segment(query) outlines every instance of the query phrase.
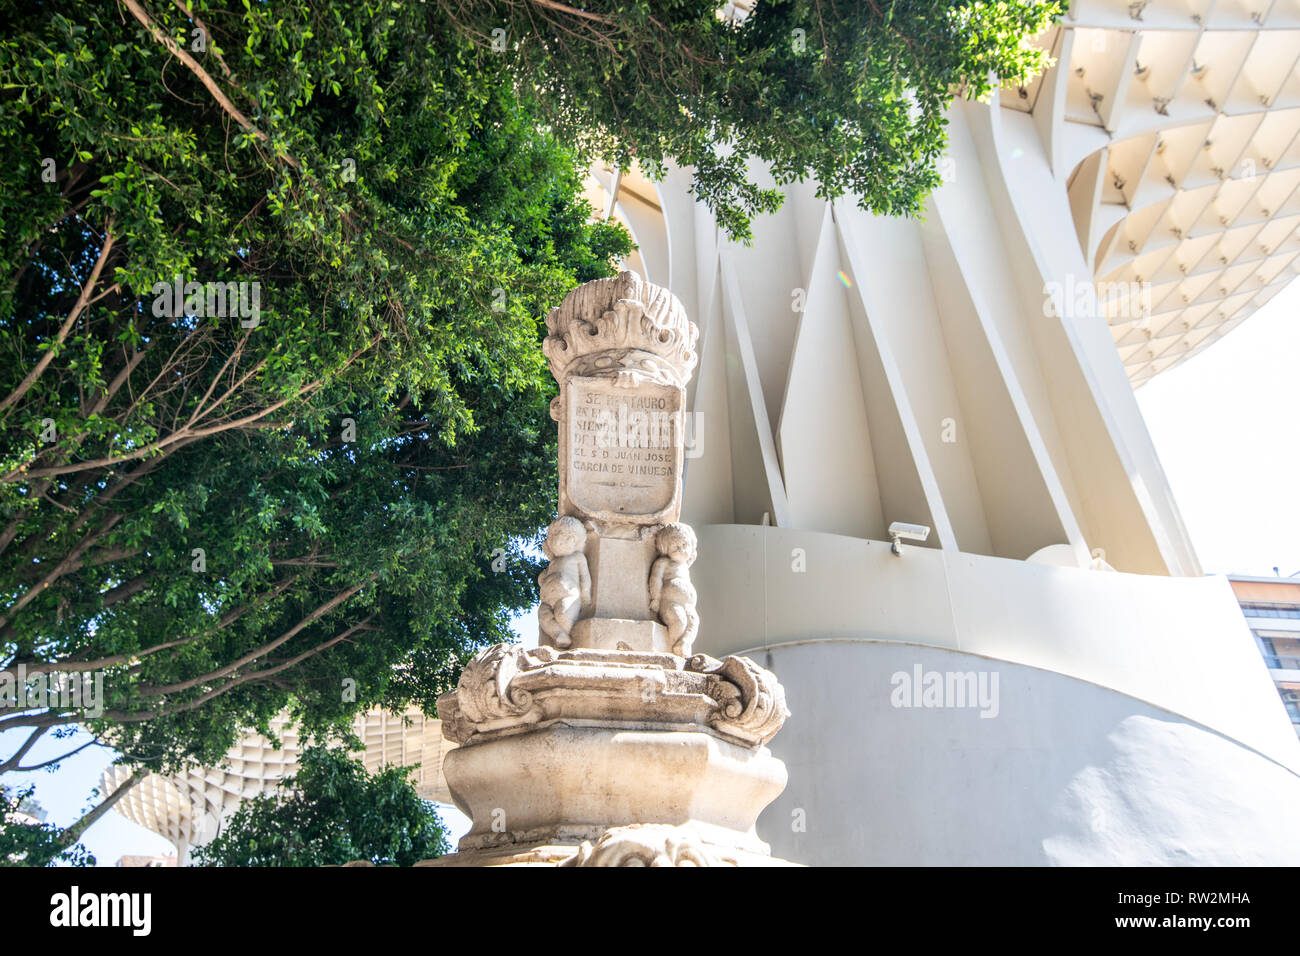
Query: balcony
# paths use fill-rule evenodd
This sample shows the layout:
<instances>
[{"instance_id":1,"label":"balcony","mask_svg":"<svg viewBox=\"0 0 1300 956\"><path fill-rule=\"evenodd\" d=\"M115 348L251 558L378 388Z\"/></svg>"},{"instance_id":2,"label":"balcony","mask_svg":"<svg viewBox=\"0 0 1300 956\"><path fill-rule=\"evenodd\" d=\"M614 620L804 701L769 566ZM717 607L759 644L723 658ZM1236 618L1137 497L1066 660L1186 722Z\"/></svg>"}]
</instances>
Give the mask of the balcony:
<instances>
[{"instance_id":1,"label":"balcony","mask_svg":"<svg viewBox=\"0 0 1300 956\"><path fill-rule=\"evenodd\" d=\"M1264 658L1266 665L1270 671L1279 670L1300 670L1300 657L1269 655L1265 655Z\"/></svg>"}]
</instances>

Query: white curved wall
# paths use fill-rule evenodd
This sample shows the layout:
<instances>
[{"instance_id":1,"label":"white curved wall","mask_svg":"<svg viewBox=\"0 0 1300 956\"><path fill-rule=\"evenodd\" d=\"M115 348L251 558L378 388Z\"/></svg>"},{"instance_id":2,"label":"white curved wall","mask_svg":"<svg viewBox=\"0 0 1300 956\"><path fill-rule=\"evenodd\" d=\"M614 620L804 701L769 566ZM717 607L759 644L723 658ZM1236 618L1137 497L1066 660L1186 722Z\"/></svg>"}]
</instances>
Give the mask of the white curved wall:
<instances>
[{"instance_id":1,"label":"white curved wall","mask_svg":"<svg viewBox=\"0 0 1300 956\"><path fill-rule=\"evenodd\" d=\"M824 641L772 647L752 655L777 673L786 688L793 715L769 747L788 767L790 784L759 819L758 832L777 856L813 865L1295 865L1300 859L1300 776L1267 757L1196 723L1116 692L1052 672L936 647L857 641ZM894 707L895 673L912 674L916 669L997 674L997 716L981 717L979 708Z\"/></svg>"},{"instance_id":2,"label":"white curved wall","mask_svg":"<svg viewBox=\"0 0 1300 956\"><path fill-rule=\"evenodd\" d=\"M904 545L904 555L894 557L888 543L793 529L732 525L698 526L699 557L692 571L700 597L701 631L696 647L715 656L733 653L762 654L765 646L805 640L824 641L827 669L841 670L832 657L841 641L865 639L926 644L1042 668L1106 687L1205 725L1300 772L1300 747L1225 578L1173 578L1068 568ZM790 689L791 708L801 707L798 690Z\"/></svg>"}]
</instances>

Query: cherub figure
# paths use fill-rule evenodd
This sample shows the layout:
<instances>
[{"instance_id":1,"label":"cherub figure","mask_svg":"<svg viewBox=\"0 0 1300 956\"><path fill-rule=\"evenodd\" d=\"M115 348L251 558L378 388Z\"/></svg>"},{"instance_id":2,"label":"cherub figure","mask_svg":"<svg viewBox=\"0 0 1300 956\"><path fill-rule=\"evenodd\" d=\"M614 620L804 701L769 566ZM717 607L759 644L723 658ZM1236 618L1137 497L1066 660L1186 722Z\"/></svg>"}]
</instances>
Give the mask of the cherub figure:
<instances>
[{"instance_id":1,"label":"cherub figure","mask_svg":"<svg viewBox=\"0 0 1300 956\"><path fill-rule=\"evenodd\" d=\"M672 653L688 658L699 626L699 618L695 607L697 596L689 575L689 567L697 557L697 539L691 527L680 522L664 525L655 535L656 548L660 556L652 563L649 580L650 609L666 627Z\"/></svg>"},{"instance_id":2,"label":"cherub figure","mask_svg":"<svg viewBox=\"0 0 1300 956\"><path fill-rule=\"evenodd\" d=\"M584 551L586 532L579 519L563 515L549 525L543 549L550 561L548 567L539 575L540 603L538 618L543 641L561 649L571 647L570 631L592 602L590 573Z\"/></svg>"}]
</instances>

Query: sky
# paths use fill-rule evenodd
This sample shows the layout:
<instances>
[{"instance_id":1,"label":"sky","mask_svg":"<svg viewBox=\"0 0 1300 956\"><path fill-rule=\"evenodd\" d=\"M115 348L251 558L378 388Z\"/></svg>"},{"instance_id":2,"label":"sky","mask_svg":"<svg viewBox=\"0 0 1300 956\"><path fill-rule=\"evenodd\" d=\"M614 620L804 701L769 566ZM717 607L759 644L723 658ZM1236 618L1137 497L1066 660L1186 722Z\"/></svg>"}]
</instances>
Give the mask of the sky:
<instances>
[{"instance_id":1,"label":"sky","mask_svg":"<svg viewBox=\"0 0 1300 956\"><path fill-rule=\"evenodd\" d=\"M1137 399L1204 572L1272 576L1276 566L1284 577L1300 571L1300 283L1294 282L1224 337L1180 365L1158 375L1137 390Z\"/></svg>"},{"instance_id":2,"label":"sky","mask_svg":"<svg viewBox=\"0 0 1300 956\"><path fill-rule=\"evenodd\" d=\"M1205 572L1272 575L1276 566L1284 577L1300 570L1300 283L1294 283L1207 350L1149 381L1135 393L1191 538ZM8 775L7 785L37 784L36 796L55 824L70 825L84 812L112 755L104 748L92 747L63 763L57 773ZM165 854L172 849L165 839L111 811L87 831L83 840L102 866L112 866L123 854ZM76 738L58 741L42 740L28 757L30 763L52 758L90 739L81 731ZM468 828L469 820L453 807L439 808L455 842ZM536 611L516 619L515 631L526 644L536 645ZM14 732L0 736L0 752L11 752L20 737Z\"/></svg>"}]
</instances>

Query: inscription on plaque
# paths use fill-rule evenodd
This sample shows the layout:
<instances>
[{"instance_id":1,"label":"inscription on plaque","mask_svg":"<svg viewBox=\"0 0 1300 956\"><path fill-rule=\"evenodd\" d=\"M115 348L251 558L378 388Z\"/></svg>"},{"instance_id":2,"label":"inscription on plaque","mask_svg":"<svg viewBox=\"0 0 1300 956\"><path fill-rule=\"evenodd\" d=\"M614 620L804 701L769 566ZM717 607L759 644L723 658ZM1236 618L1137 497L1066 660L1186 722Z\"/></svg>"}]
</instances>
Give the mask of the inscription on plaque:
<instances>
[{"instance_id":1,"label":"inscription on plaque","mask_svg":"<svg viewBox=\"0 0 1300 956\"><path fill-rule=\"evenodd\" d=\"M634 389L615 387L609 379L579 378L569 380L567 396L567 494L573 505L592 516L657 519L676 504L682 455L682 391L672 386L645 385Z\"/></svg>"}]
</instances>

